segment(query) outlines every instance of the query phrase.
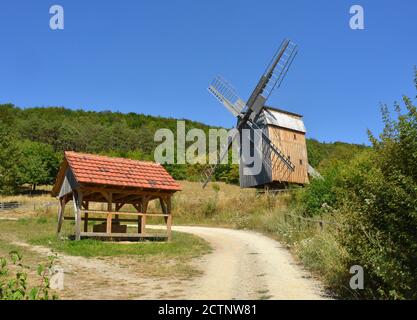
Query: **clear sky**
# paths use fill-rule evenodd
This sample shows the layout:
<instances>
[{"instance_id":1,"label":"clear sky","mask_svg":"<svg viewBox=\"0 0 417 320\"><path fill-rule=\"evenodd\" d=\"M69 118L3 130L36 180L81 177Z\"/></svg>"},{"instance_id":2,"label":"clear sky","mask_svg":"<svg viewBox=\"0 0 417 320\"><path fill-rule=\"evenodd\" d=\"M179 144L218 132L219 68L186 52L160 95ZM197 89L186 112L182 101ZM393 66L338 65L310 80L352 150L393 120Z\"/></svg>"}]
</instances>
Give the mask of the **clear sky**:
<instances>
[{"instance_id":1,"label":"clear sky","mask_svg":"<svg viewBox=\"0 0 417 320\"><path fill-rule=\"evenodd\" d=\"M40 106L63 106L74 109L103 110L133 112L196 120L209 124L231 127L236 121L205 89L215 75L220 74L231 82L243 98L247 98L282 39L288 37L299 45L299 52L281 88L272 94L267 104L303 114L309 136L323 141L339 141L367 143L366 128L379 132L381 128L379 102L391 105L404 94L415 96L413 85L413 66L417 64L417 1L413 0L351 0L292 1L264 0L139 0L135 1L15 0L1 0L0 8L0 104L9 102L21 107ZM350 7L355 4L363 5L365 13L365 30L351 30L349 26ZM64 7L64 30L50 30L49 25L49 9L54 3Z\"/></svg>"}]
</instances>

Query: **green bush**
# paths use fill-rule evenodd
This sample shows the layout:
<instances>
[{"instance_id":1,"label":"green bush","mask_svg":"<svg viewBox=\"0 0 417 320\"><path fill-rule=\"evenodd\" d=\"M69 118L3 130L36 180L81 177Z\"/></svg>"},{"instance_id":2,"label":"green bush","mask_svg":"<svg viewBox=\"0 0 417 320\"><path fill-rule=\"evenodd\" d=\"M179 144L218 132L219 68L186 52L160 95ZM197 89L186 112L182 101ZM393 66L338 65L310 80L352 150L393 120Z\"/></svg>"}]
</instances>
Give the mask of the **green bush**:
<instances>
[{"instance_id":1,"label":"green bush","mask_svg":"<svg viewBox=\"0 0 417 320\"><path fill-rule=\"evenodd\" d=\"M11 251L9 254L9 259L4 258L0 258L0 300L45 300L56 299L59 297L55 294L51 294L49 283L48 273L51 267L53 266L54 256L51 256L46 264L40 264L37 268L37 273L40 282L38 286L29 287L26 272L24 272L28 267L23 265L21 255L16 251ZM10 269L9 265L14 266Z\"/></svg>"},{"instance_id":2,"label":"green bush","mask_svg":"<svg viewBox=\"0 0 417 320\"><path fill-rule=\"evenodd\" d=\"M311 216L317 215L328 211L337 203L337 197L335 189L339 175L339 165L329 169L323 175L325 179L313 179L310 184L296 193L296 199L295 203L299 206L297 211L301 211L304 215Z\"/></svg>"}]
</instances>

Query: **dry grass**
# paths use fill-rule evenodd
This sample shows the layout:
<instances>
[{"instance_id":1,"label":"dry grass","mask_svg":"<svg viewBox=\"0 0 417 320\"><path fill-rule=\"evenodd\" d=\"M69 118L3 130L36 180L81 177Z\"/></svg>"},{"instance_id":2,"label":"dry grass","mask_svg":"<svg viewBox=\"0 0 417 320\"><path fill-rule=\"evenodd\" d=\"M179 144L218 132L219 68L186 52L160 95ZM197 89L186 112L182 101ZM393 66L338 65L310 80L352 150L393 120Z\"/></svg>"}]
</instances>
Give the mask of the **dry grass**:
<instances>
[{"instance_id":1,"label":"dry grass","mask_svg":"<svg viewBox=\"0 0 417 320\"><path fill-rule=\"evenodd\" d=\"M245 224L251 219L270 210L284 210L287 206L288 196L257 195L255 189L242 189L237 186L220 183L211 183L203 190L200 183L190 182L181 182L184 190L176 195L173 202L174 220L177 224L226 226L236 228L240 228L251 227Z\"/></svg>"}]
</instances>

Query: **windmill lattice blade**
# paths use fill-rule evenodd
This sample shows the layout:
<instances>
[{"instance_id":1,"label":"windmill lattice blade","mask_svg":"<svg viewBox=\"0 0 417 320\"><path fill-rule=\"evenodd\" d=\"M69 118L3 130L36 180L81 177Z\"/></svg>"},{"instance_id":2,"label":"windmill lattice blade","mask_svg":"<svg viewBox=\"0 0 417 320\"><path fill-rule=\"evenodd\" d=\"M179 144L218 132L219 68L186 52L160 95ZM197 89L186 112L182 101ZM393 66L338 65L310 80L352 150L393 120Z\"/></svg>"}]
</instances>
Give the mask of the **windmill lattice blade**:
<instances>
[{"instance_id":1,"label":"windmill lattice blade","mask_svg":"<svg viewBox=\"0 0 417 320\"><path fill-rule=\"evenodd\" d=\"M227 143L221 146L219 151L219 149L216 150L217 154L217 160L215 164L211 164L206 170L204 170L201 176L201 179L203 190L209 182L210 182L213 175L223 160L224 158L228 156L228 152L233 142L239 135L238 131L234 131L233 136L229 137Z\"/></svg>"},{"instance_id":2,"label":"windmill lattice blade","mask_svg":"<svg viewBox=\"0 0 417 320\"><path fill-rule=\"evenodd\" d=\"M236 117L240 116L241 112L246 106L244 101L238 97L235 90L226 80L219 76L217 76L212 82L208 88L208 89L227 109Z\"/></svg>"},{"instance_id":3,"label":"windmill lattice blade","mask_svg":"<svg viewBox=\"0 0 417 320\"><path fill-rule=\"evenodd\" d=\"M297 53L297 45L290 40L285 40L273 58L263 76L269 78L263 90L262 94L267 100L275 88L279 88L289 69Z\"/></svg>"}]
</instances>

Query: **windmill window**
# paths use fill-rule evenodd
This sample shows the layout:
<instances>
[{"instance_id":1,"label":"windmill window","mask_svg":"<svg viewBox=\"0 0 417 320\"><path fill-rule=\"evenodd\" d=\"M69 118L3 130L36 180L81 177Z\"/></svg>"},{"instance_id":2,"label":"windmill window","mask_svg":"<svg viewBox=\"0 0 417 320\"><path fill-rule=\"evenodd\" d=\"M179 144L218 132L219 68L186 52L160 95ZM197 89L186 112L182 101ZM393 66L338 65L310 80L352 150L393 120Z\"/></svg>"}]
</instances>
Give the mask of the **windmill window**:
<instances>
[{"instance_id":1,"label":"windmill window","mask_svg":"<svg viewBox=\"0 0 417 320\"><path fill-rule=\"evenodd\" d=\"M296 134L294 134L294 140L296 140Z\"/></svg>"},{"instance_id":2,"label":"windmill window","mask_svg":"<svg viewBox=\"0 0 417 320\"><path fill-rule=\"evenodd\" d=\"M301 159L299 161L301 166L303 164L303 160Z\"/></svg>"}]
</instances>

